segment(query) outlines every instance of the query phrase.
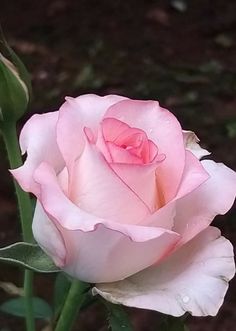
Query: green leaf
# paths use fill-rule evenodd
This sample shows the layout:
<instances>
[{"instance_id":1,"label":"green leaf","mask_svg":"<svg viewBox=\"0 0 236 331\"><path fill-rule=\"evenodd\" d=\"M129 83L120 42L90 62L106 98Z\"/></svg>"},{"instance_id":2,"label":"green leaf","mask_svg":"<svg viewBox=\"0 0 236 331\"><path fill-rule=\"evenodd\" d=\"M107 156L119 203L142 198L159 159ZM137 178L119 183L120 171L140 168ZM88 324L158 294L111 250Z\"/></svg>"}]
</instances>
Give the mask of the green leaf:
<instances>
[{"instance_id":1,"label":"green leaf","mask_svg":"<svg viewBox=\"0 0 236 331\"><path fill-rule=\"evenodd\" d=\"M95 295L94 297L90 291L88 291L85 295L85 297L81 307L81 310L84 310L93 304L98 301L98 299Z\"/></svg>"},{"instance_id":2,"label":"green leaf","mask_svg":"<svg viewBox=\"0 0 236 331\"><path fill-rule=\"evenodd\" d=\"M55 316L58 316L63 306L69 290L71 285L71 283L70 279L62 272L58 274L55 281L54 290L54 312Z\"/></svg>"},{"instance_id":3,"label":"green leaf","mask_svg":"<svg viewBox=\"0 0 236 331\"><path fill-rule=\"evenodd\" d=\"M0 311L8 314L20 317L25 317L26 313L24 298L22 297L17 297L19 298L11 299L9 300L0 305ZM52 318L53 314L52 310L50 306L46 301L42 299L37 297L33 297L32 299L33 303L33 309L34 317L40 319L46 320L50 320Z\"/></svg>"},{"instance_id":4,"label":"green leaf","mask_svg":"<svg viewBox=\"0 0 236 331\"><path fill-rule=\"evenodd\" d=\"M169 316L165 318L160 327L160 331L188 331L187 327L185 326L184 321L180 318L178 318Z\"/></svg>"},{"instance_id":5,"label":"green leaf","mask_svg":"<svg viewBox=\"0 0 236 331\"><path fill-rule=\"evenodd\" d=\"M228 135L230 138L235 138L236 136L236 121L234 121L232 122L227 124L226 127Z\"/></svg>"},{"instance_id":6,"label":"green leaf","mask_svg":"<svg viewBox=\"0 0 236 331\"><path fill-rule=\"evenodd\" d=\"M47 256L44 252L37 244L33 244L22 242L18 242L6 247L0 249L0 262L4 262L10 264L23 267L37 272L46 273L57 272L61 270L58 267L57 268L49 256Z\"/></svg>"},{"instance_id":7,"label":"green leaf","mask_svg":"<svg viewBox=\"0 0 236 331\"><path fill-rule=\"evenodd\" d=\"M131 323L127 314L121 305L118 305L110 303L104 300L102 300L104 303L108 311L108 315L109 329L112 331L132 331L133 329Z\"/></svg>"}]
</instances>

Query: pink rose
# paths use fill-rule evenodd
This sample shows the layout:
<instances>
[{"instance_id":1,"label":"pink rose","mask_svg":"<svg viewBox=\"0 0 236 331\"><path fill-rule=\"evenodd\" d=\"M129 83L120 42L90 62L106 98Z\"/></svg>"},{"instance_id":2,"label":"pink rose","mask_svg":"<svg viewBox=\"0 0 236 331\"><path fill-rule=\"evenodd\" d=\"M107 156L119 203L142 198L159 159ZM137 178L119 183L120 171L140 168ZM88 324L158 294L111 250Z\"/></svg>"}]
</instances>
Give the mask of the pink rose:
<instances>
[{"instance_id":1,"label":"pink rose","mask_svg":"<svg viewBox=\"0 0 236 331\"><path fill-rule=\"evenodd\" d=\"M36 240L57 265L67 273L82 280L96 284L93 291L110 301L121 304L155 310L176 316L189 312L194 315L215 315L221 305L229 283L235 272L232 244L222 236L218 229L209 225L217 214L225 214L233 204L236 192L236 174L225 166L209 160L199 161L200 158L210 153L200 148L197 137L191 132L183 130L174 115L159 106L158 102L134 100L114 95L102 97L95 95L84 95L77 98L68 98L58 111L41 115L34 115L25 125L20 136L21 153L27 152L27 158L23 166L11 171L23 189L32 193L38 198L33 221L33 231Z\"/></svg>"}]
</instances>

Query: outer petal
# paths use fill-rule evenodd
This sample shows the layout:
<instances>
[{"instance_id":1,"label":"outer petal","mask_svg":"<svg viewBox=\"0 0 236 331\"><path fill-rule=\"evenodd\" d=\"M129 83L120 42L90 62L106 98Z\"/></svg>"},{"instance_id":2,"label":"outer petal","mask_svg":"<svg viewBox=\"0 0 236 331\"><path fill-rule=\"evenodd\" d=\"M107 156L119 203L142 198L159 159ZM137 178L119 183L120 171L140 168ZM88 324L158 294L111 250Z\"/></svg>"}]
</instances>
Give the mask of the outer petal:
<instances>
[{"instance_id":1,"label":"outer petal","mask_svg":"<svg viewBox=\"0 0 236 331\"><path fill-rule=\"evenodd\" d=\"M143 242L135 242L121 232L112 230L101 224L92 232L73 231L63 231L64 238L67 246L68 256L64 271L75 277L85 281L93 283L117 281L125 278L155 263L161 259L172 250L175 244L178 239L178 235L164 230L160 230L159 236L154 239Z\"/></svg>"},{"instance_id":2,"label":"outer petal","mask_svg":"<svg viewBox=\"0 0 236 331\"><path fill-rule=\"evenodd\" d=\"M27 158L23 166L10 171L17 180L21 187L26 191L36 193L38 189L37 183L33 179L33 174L35 170L41 162L46 161L53 166L56 172L62 169L64 163L56 142L56 124L58 117L58 112L53 112L44 114L32 116L27 122L23 128L20 135L20 144L21 150L23 154L27 151Z\"/></svg>"},{"instance_id":3,"label":"outer petal","mask_svg":"<svg viewBox=\"0 0 236 331\"><path fill-rule=\"evenodd\" d=\"M232 246L228 240L220 236L220 230L210 227L204 231L166 260L155 267L151 267L123 281L105 284L96 285L93 292L99 294L109 301L122 304L129 306L155 310L167 314L175 316L180 316L187 312L195 316L216 315L223 302L224 297L228 287L228 282L234 275L235 269Z\"/></svg>"},{"instance_id":4,"label":"outer petal","mask_svg":"<svg viewBox=\"0 0 236 331\"><path fill-rule=\"evenodd\" d=\"M68 254L66 260L65 271L72 275L89 282L99 282L119 280L145 268L162 258L172 250L179 238L178 234L161 228L140 226L125 224L121 224L100 218L94 216L83 211L72 203L64 194L52 169L46 164L42 164L37 170L35 174L35 179L40 185L41 191L39 197L44 209L49 216L51 221L59 228L64 240ZM45 238L39 238L39 242Z\"/></svg>"},{"instance_id":5,"label":"outer petal","mask_svg":"<svg viewBox=\"0 0 236 331\"><path fill-rule=\"evenodd\" d=\"M83 149L84 145L83 131L84 127L88 127L92 129L96 132L99 123L102 119L103 115L110 106L126 98L114 95L110 95L102 97L92 94L88 94L77 97L78 98L67 97L65 103L61 106L59 118L57 126L57 141L62 154L68 166L71 167L74 161L80 154Z\"/></svg>"},{"instance_id":6,"label":"outer petal","mask_svg":"<svg viewBox=\"0 0 236 331\"><path fill-rule=\"evenodd\" d=\"M196 157L200 159L205 156L210 155L211 153L204 149L199 145L199 139L194 132L190 131L187 131L183 130L183 134L184 142L186 149L192 152Z\"/></svg>"},{"instance_id":7,"label":"outer petal","mask_svg":"<svg viewBox=\"0 0 236 331\"><path fill-rule=\"evenodd\" d=\"M147 134L148 138L154 142L158 148L160 154L166 154L166 159L162 163L158 169L157 177L158 179L158 185L161 187L164 194L165 203L171 200L176 195L178 186L179 186L183 171L185 162L185 153L182 130L179 123L173 114L159 106L158 102L150 101L125 100L117 103L108 109L104 117L113 117L128 124L129 126L142 129Z\"/></svg>"},{"instance_id":8,"label":"outer petal","mask_svg":"<svg viewBox=\"0 0 236 331\"><path fill-rule=\"evenodd\" d=\"M33 221L32 227L34 236L36 240L40 245L44 249L48 255L52 257L56 265L60 267L64 266L66 259L66 251L63 238L60 232L57 228L55 224L49 219L47 215L44 211L40 203L37 200Z\"/></svg>"},{"instance_id":9,"label":"outer petal","mask_svg":"<svg viewBox=\"0 0 236 331\"><path fill-rule=\"evenodd\" d=\"M210 175L210 179L204 183L195 190L177 201L177 211L173 230L181 234L183 238L179 244L182 244L192 238L210 224L216 215L221 214L225 214L231 207L235 199L236 193L236 173L224 165L209 160L205 160L201 163Z\"/></svg>"}]
</instances>

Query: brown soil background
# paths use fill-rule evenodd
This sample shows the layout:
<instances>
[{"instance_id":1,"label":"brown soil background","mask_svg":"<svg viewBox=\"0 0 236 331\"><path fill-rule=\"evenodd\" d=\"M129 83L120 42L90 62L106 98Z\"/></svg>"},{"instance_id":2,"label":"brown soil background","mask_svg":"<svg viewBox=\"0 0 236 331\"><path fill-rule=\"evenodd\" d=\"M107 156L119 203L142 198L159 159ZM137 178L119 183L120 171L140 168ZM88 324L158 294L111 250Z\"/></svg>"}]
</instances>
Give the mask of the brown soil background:
<instances>
[{"instance_id":1,"label":"brown soil background","mask_svg":"<svg viewBox=\"0 0 236 331\"><path fill-rule=\"evenodd\" d=\"M236 169L236 40L236 1L215 0L169 1L120 0L114 1L76 0L30 1L24 0L14 1L0 0L0 19L10 43L22 58L32 74L34 97L31 108L32 112L26 115L18 127L34 112L43 112L56 109L63 101L65 95L76 96L83 93L94 92L99 94L116 93L136 98L157 99L176 114L185 129L194 130L202 140L203 145L212 151L212 158L223 162L234 169ZM20 240L20 230L17 217L17 212L11 179L7 170L7 162L1 141L0 150L1 155L0 216L0 242L1 246ZM187 318L187 324L191 331L236 331L236 281L232 280L225 302L216 318ZM88 331L106 330L104 310L95 305L82 314L74 329ZM133 309L127 309L134 325L134 331L161 331L158 326L160 315L157 313ZM220 217L214 222L235 245L236 241L235 208L225 217ZM51 301L53 276L46 277L38 275L35 282L35 290L38 295ZM22 319L0 314L0 331L24 331L24 324ZM11 281L20 286L22 276L16 268L0 266L0 281ZM10 297L0 289L0 302ZM182 4L182 10L176 8L176 2ZM42 330L43 324L39 321L37 330Z\"/></svg>"}]
</instances>

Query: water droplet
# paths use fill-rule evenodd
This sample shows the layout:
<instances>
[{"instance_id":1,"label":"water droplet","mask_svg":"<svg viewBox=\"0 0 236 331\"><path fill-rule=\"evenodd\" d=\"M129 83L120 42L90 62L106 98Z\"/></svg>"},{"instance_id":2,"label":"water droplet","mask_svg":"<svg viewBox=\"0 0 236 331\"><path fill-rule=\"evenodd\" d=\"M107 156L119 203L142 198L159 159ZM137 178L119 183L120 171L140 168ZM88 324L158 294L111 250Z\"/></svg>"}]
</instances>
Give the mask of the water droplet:
<instances>
[{"instance_id":1,"label":"water droplet","mask_svg":"<svg viewBox=\"0 0 236 331\"><path fill-rule=\"evenodd\" d=\"M182 300L184 303L188 303L190 299L188 296L184 296L183 295Z\"/></svg>"},{"instance_id":2,"label":"water droplet","mask_svg":"<svg viewBox=\"0 0 236 331\"><path fill-rule=\"evenodd\" d=\"M153 129L150 129L149 132L152 133L153 131Z\"/></svg>"}]
</instances>

